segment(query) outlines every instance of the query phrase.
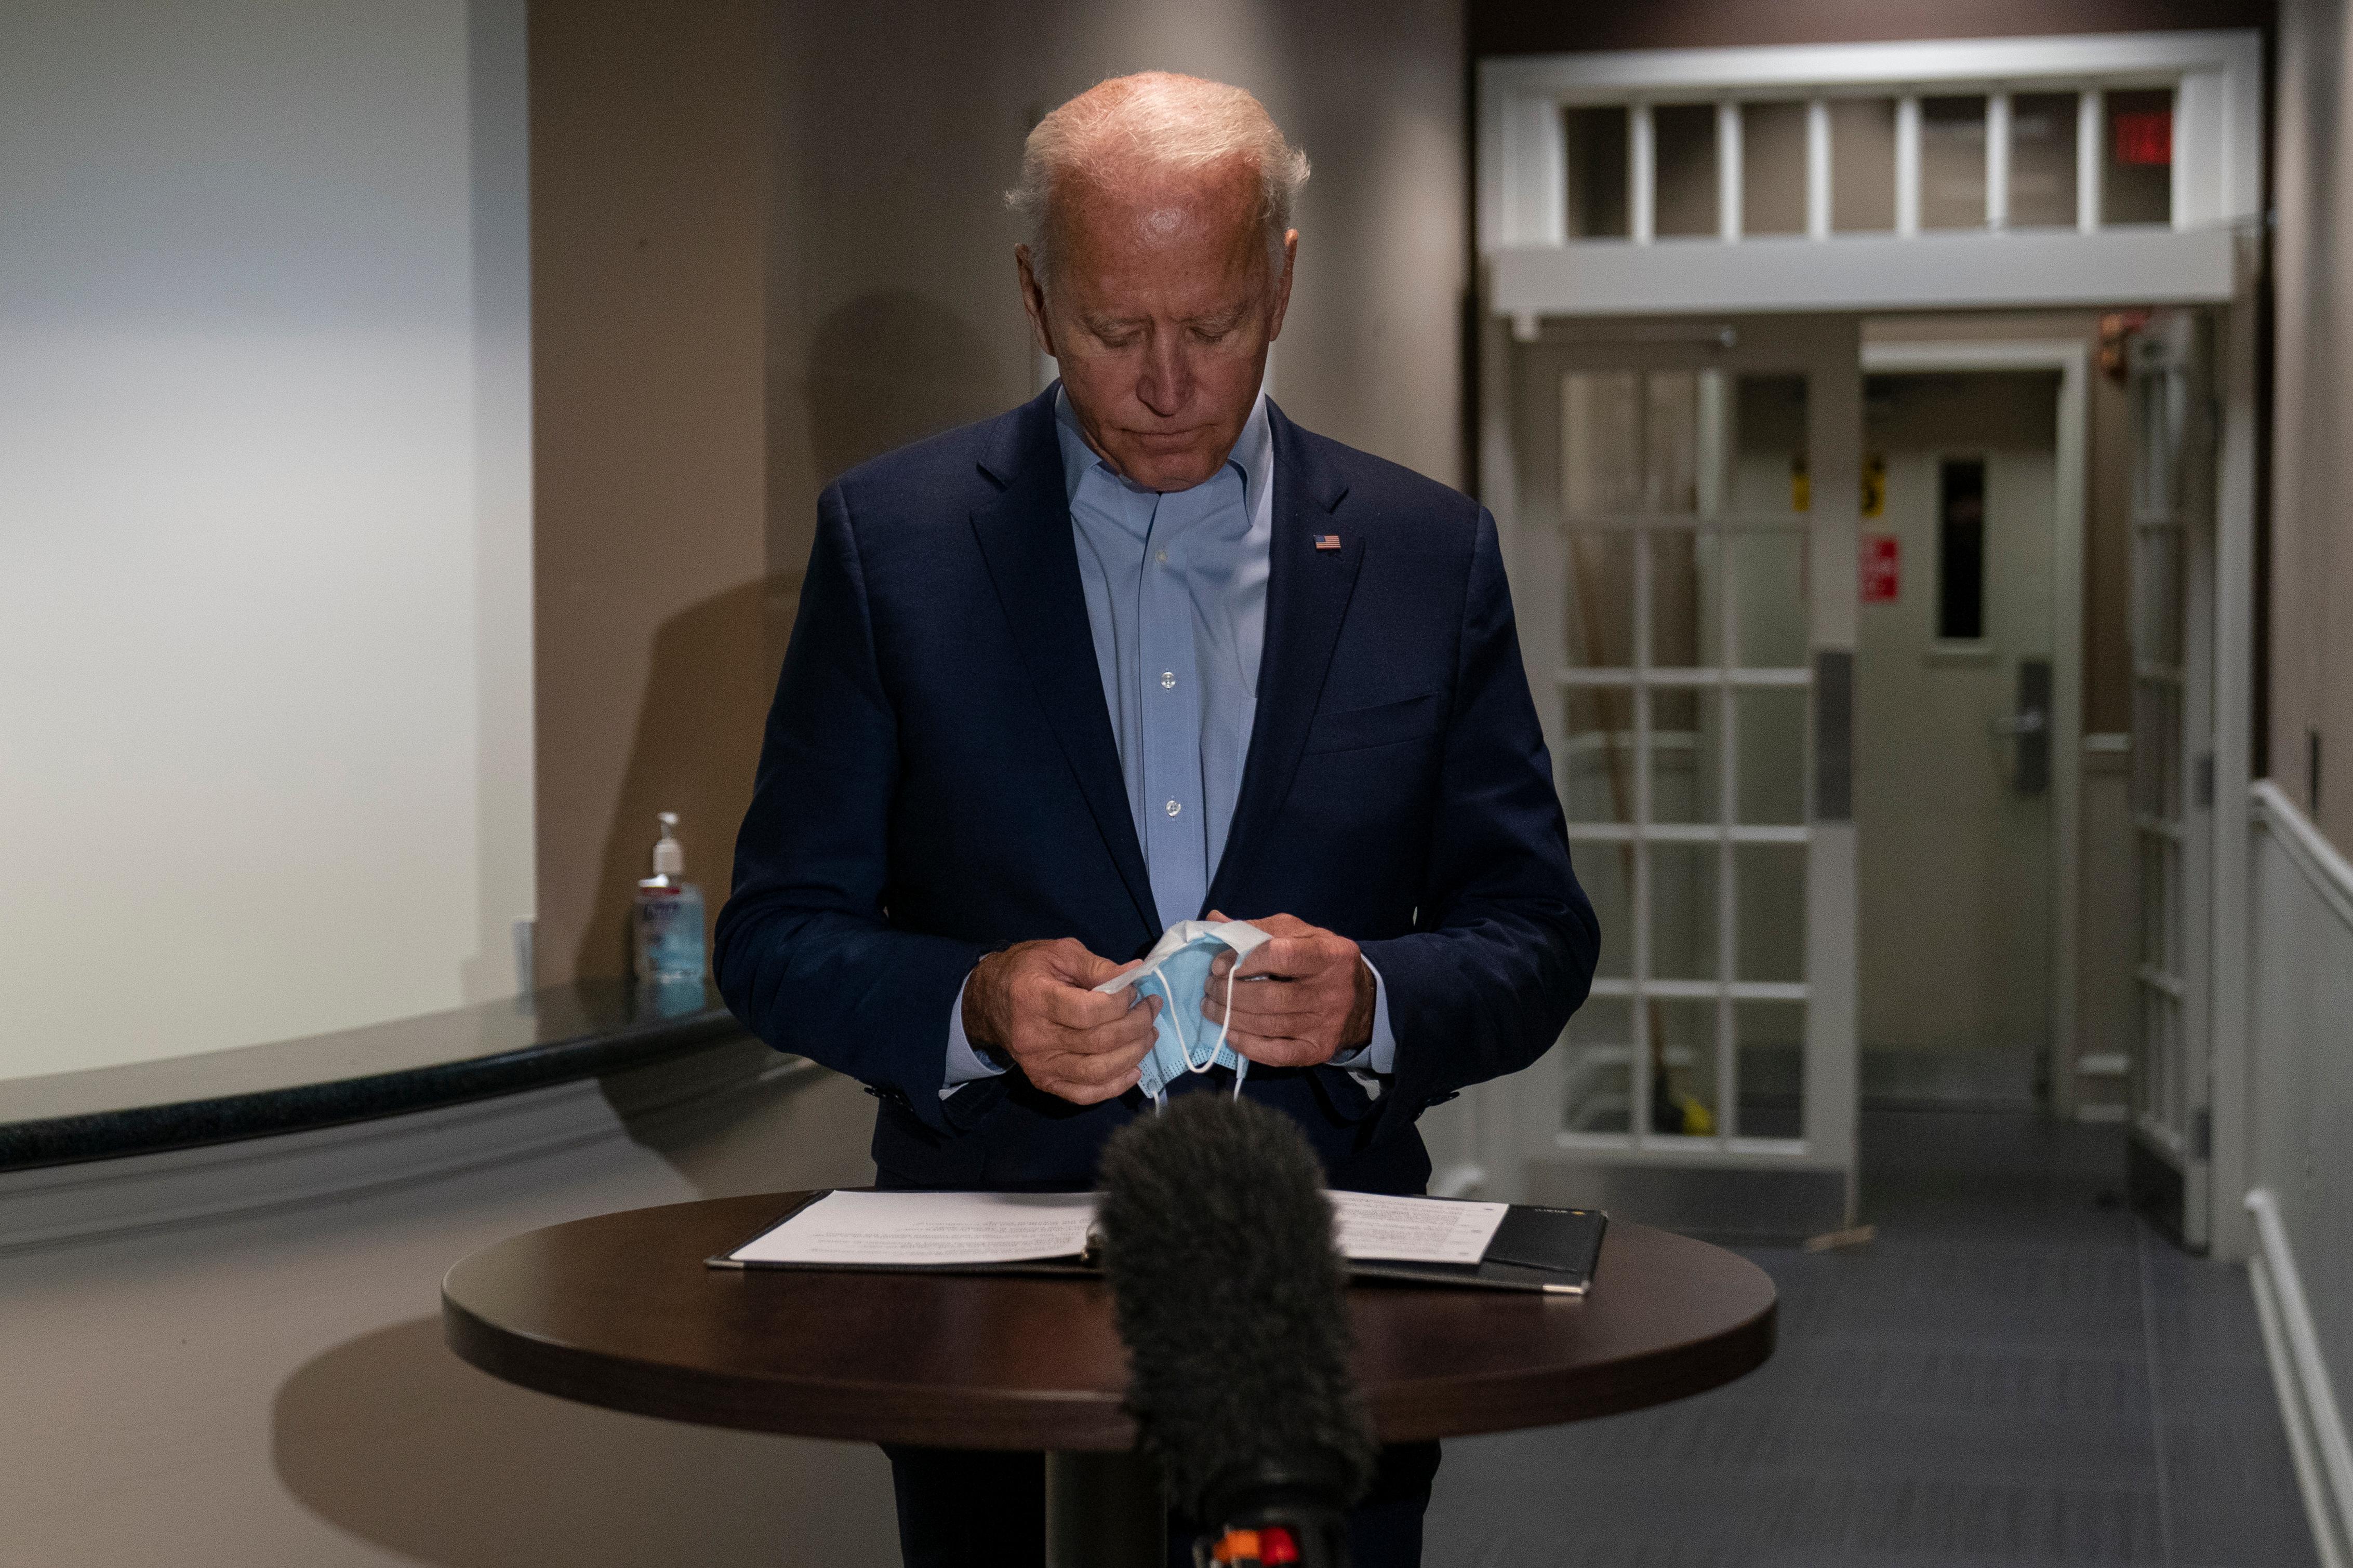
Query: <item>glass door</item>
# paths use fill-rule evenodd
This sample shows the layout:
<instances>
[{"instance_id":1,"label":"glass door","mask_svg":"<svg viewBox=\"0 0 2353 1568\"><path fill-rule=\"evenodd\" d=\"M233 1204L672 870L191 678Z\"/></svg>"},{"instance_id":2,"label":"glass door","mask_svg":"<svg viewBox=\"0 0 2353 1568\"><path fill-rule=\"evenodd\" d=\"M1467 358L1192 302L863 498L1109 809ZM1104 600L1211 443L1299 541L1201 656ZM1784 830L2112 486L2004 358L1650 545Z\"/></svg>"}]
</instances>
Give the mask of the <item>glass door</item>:
<instances>
[{"instance_id":1,"label":"glass door","mask_svg":"<svg viewBox=\"0 0 2353 1568\"><path fill-rule=\"evenodd\" d=\"M2132 1183L2136 1200L2194 1247L2206 1244L2211 1128L2206 1006L2213 760L2212 726L2213 396L2204 318L2191 311L2161 313L2131 339L2127 356L2132 445L2132 796L2138 882L2137 1036L2133 1069Z\"/></svg>"},{"instance_id":2,"label":"glass door","mask_svg":"<svg viewBox=\"0 0 2353 1568\"><path fill-rule=\"evenodd\" d=\"M1592 996L1544 1063L1489 1101L1487 1171L1536 1199L1609 1205L1630 1217L1731 1230L1835 1229L1852 1214L1855 1094L1853 841L1850 784L1859 427L1858 343L1849 320L1546 324L1514 351L1513 592L1579 875L1601 921L1602 956Z\"/></svg>"}]
</instances>

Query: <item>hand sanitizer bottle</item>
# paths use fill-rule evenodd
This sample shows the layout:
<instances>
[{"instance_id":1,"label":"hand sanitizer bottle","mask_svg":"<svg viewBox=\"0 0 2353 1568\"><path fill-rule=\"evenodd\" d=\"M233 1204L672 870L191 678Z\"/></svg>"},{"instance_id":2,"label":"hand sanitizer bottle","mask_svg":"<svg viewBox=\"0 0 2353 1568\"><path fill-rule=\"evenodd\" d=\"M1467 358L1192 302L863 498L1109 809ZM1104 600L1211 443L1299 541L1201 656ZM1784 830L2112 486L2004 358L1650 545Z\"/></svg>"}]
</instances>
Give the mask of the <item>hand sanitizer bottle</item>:
<instances>
[{"instance_id":1,"label":"hand sanitizer bottle","mask_svg":"<svg viewBox=\"0 0 2353 1568\"><path fill-rule=\"evenodd\" d=\"M703 898L698 887L683 879L683 849L674 834L679 819L675 812L658 813L660 834L652 854L653 875L638 882L632 910L636 977L642 984L702 983L705 968Z\"/></svg>"}]
</instances>

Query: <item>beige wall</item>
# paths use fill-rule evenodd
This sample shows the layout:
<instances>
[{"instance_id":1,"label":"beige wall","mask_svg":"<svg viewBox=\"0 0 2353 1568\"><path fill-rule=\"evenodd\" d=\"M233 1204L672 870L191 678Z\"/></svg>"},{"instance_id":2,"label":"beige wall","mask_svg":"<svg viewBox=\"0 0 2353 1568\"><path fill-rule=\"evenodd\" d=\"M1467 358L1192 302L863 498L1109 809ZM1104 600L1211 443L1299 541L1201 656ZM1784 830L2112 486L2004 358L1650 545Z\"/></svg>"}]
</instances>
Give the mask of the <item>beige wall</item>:
<instances>
[{"instance_id":1,"label":"beige wall","mask_svg":"<svg viewBox=\"0 0 2353 1568\"><path fill-rule=\"evenodd\" d=\"M2348 543L2347 496L2353 493L2353 442L2347 423L2353 415L2353 294L2345 279L2353 263L2353 207L2343 195L2343 173L2353 146L2353 111L2344 87L2348 36L2342 0L2291 0L2280 16L2275 146L2277 227L2274 244L2276 308L2271 575L2269 773L2339 849L2353 847L2353 546ZM2323 756L2320 799L2311 798L2307 749L2316 733Z\"/></svg>"},{"instance_id":2,"label":"beige wall","mask_svg":"<svg viewBox=\"0 0 2353 1568\"><path fill-rule=\"evenodd\" d=\"M656 810L680 811L691 877L705 885L714 914L735 826L747 797L770 662L762 634L767 496L764 414L772 32L760 0L670 7L571 1L533 5L531 16L533 330L536 471L535 569L540 984L625 971L627 908L635 879L647 875Z\"/></svg>"},{"instance_id":3,"label":"beige wall","mask_svg":"<svg viewBox=\"0 0 2353 1568\"><path fill-rule=\"evenodd\" d=\"M1016 224L1001 205L1029 127L1046 110L1109 74L1158 67L1219 77L1252 89L1315 163L1297 219L1303 235L1297 290L1274 367L1277 399L1307 425L1453 482L1460 479L1458 310L1465 279L1461 58L1457 9L1440 0L1414 0L1369 12L1334 3L1163 6L1134 3L975 8L902 0L838 12L826 26L787 38L772 351L776 568L797 573L805 560L817 491L839 470L923 433L998 411L1036 390L1037 363L1013 285Z\"/></svg>"},{"instance_id":4,"label":"beige wall","mask_svg":"<svg viewBox=\"0 0 2353 1568\"><path fill-rule=\"evenodd\" d=\"M437 1283L459 1258L531 1228L596 1214L706 1196L871 1181L857 1085L822 1070L761 1081L776 1057L741 1039L669 1065L509 1098L311 1133L83 1167L0 1174L1 1562L27 1568L639 1568L661 1563L817 1568L896 1562L888 1467L877 1449L668 1422L578 1405L502 1383L459 1361L443 1344ZM114 1221L103 1234L19 1249L19 1236L77 1212L75 1177Z\"/></svg>"}]
</instances>

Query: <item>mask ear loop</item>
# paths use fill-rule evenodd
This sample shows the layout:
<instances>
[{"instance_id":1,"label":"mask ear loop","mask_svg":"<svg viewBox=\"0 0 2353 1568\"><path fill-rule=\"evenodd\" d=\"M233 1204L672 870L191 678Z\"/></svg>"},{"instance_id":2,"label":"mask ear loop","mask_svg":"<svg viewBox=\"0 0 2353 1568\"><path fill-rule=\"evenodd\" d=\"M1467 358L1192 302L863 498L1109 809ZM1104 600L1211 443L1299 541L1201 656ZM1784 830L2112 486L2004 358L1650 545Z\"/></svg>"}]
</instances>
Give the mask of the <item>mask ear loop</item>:
<instances>
[{"instance_id":1,"label":"mask ear loop","mask_svg":"<svg viewBox=\"0 0 2353 1568\"><path fill-rule=\"evenodd\" d=\"M1211 1047L1203 1059L1197 1064L1192 1058L1189 1043L1185 1037L1181 1010L1175 1007L1172 1003L1168 1013L1177 1036L1181 1058L1187 1072L1196 1075L1205 1073L1216 1066L1217 1051L1225 1047L1224 1033L1222 1029L1217 1046ZM1162 985L1165 994L1169 994L1165 978ZM1231 994L1231 982L1229 977L1229 1015Z\"/></svg>"},{"instance_id":2,"label":"mask ear loop","mask_svg":"<svg viewBox=\"0 0 2353 1568\"><path fill-rule=\"evenodd\" d=\"M1228 1004L1217 1044L1198 1065L1194 1062L1185 1034L1180 1010L1170 1004L1165 1011L1177 1037L1180 1058L1188 1073L1198 1075L1212 1069L1219 1050L1234 1056L1236 1060L1233 1097L1239 1100L1250 1064L1248 1058L1230 1051L1229 1041L1234 990L1240 963L1245 955L1237 952L1235 965L1229 970ZM1174 996L1157 965L1147 975L1160 982L1164 1000ZM1155 1111L1165 1108L1164 1095L1155 1095Z\"/></svg>"},{"instance_id":3,"label":"mask ear loop","mask_svg":"<svg viewBox=\"0 0 2353 1568\"><path fill-rule=\"evenodd\" d=\"M1176 1034L1179 1048L1179 1058L1187 1072L1197 1073L1203 1071L1215 1061L1213 1052L1209 1061L1198 1068L1193 1065L1181 1016L1181 1010L1175 1005L1173 991L1162 972L1166 959L1161 964L1138 976L1135 984L1139 986L1147 978L1157 982L1164 1005L1163 1015L1169 1022ZM1161 1091L1152 1094L1155 1113L1165 1110L1166 1086L1165 1080Z\"/></svg>"},{"instance_id":4,"label":"mask ear loop","mask_svg":"<svg viewBox=\"0 0 2353 1568\"><path fill-rule=\"evenodd\" d=\"M1228 1003L1219 1033L1219 1049L1227 1051L1233 1056L1236 1063L1232 1097L1237 1100L1240 1098L1243 1082L1250 1064L1249 1059L1237 1052L1231 1052L1228 1044L1239 966L1246 956L1237 951L1234 964L1229 969L1229 989ZM1216 1060L1214 1051L1210 1061Z\"/></svg>"},{"instance_id":5,"label":"mask ear loop","mask_svg":"<svg viewBox=\"0 0 2353 1568\"><path fill-rule=\"evenodd\" d=\"M1196 1067L1191 1057L1189 1043L1186 1037L1182 1011L1175 1004L1173 989L1169 986L1158 965L1148 973L1160 982L1165 1005L1165 1014L1176 1036L1180 1059L1188 1072L1197 1073L1203 1071L1214 1061L1214 1051L1209 1060Z\"/></svg>"},{"instance_id":6,"label":"mask ear loop","mask_svg":"<svg viewBox=\"0 0 2353 1568\"><path fill-rule=\"evenodd\" d=\"M1168 988L1156 965L1153 970L1140 973L1132 984L1133 990L1140 994L1144 994L1146 980L1157 980L1159 984L1164 1015L1171 1011ZM1166 1084L1165 1079L1159 1088L1149 1092L1155 1115L1165 1110ZM1146 1058L1157 1051L1157 1040Z\"/></svg>"}]
</instances>

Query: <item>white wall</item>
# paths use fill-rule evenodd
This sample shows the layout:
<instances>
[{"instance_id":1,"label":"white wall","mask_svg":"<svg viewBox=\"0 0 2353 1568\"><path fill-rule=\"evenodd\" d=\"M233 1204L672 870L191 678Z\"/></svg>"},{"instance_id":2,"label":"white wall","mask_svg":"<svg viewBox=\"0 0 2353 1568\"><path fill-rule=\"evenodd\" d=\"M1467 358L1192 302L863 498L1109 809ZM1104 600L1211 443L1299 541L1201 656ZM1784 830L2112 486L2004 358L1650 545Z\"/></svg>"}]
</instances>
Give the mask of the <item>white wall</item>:
<instances>
[{"instance_id":1,"label":"white wall","mask_svg":"<svg viewBox=\"0 0 2353 1568\"><path fill-rule=\"evenodd\" d=\"M2316 1533L2335 1543L2338 1563L2353 1550L2353 1455L2344 1419L2353 1407L2353 866L2333 848L2284 791L2269 782L2258 786L2251 856L2249 1077L2251 1189L2262 1194L2253 1267L2285 1419Z\"/></svg>"},{"instance_id":2,"label":"white wall","mask_svg":"<svg viewBox=\"0 0 2353 1568\"><path fill-rule=\"evenodd\" d=\"M509 921L533 910L522 6L520 0L323 5L295 0L13 0L0 10L0 1078L282 1039L456 1005L512 991Z\"/></svg>"}]
</instances>

